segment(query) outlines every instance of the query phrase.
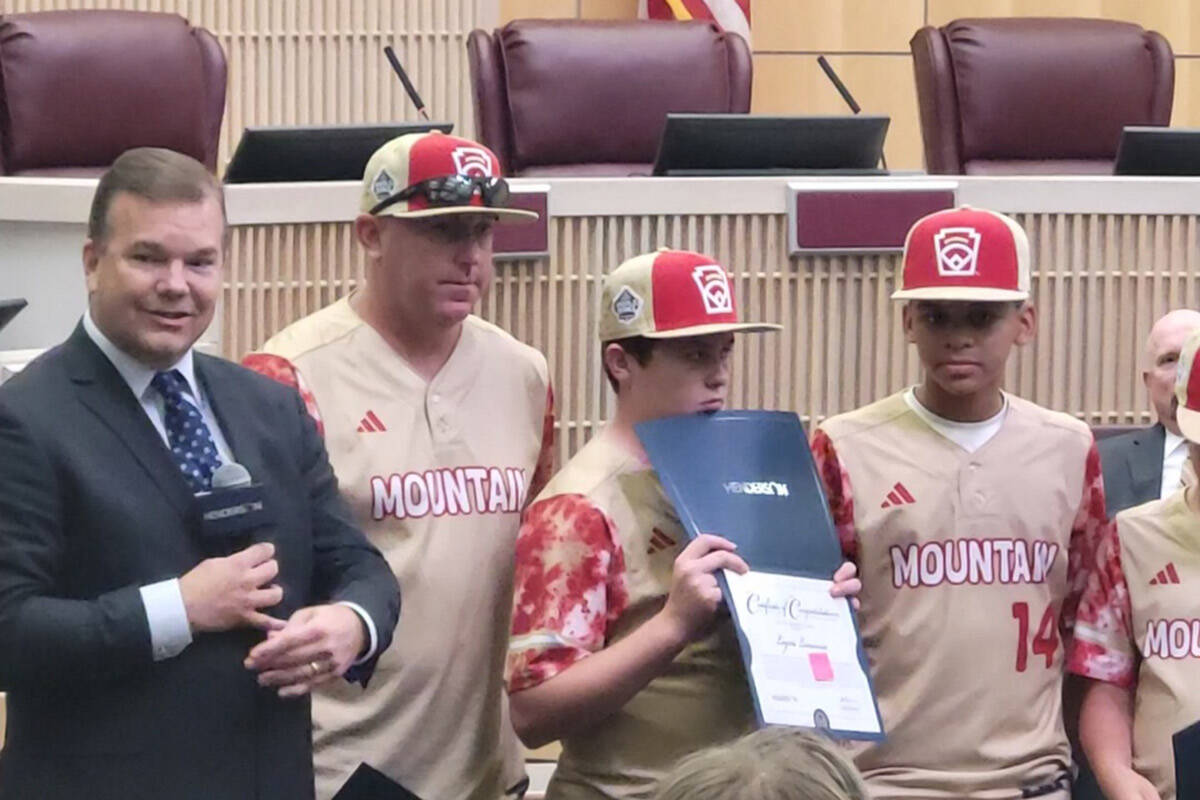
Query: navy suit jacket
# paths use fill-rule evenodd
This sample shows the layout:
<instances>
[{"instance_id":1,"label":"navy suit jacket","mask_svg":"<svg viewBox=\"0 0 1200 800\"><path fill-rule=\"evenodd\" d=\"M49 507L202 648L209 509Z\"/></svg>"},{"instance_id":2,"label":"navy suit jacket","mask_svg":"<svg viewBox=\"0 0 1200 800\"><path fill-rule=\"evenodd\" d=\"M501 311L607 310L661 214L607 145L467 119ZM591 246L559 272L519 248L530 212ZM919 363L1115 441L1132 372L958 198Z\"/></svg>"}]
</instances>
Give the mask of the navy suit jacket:
<instances>
[{"instance_id":1,"label":"navy suit jacket","mask_svg":"<svg viewBox=\"0 0 1200 800\"><path fill-rule=\"evenodd\" d=\"M1111 519L1120 511L1159 498L1161 489L1165 436L1165 429L1160 423L1149 427L1098 440L1097 447L1101 461L1105 492L1107 513Z\"/></svg>"},{"instance_id":2,"label":"navy suit jacket","mask_svg":"<svg viewBox=\"0 0 1200 800\"><path fill-rule=\"evenodd\" d=\"M241 662L263 634L249 629L199 635L179 656L155 662L139 586L182 575L212 553L197 535L192 493L159 435L116 370L79 326L65 343L49 351L0 388L0 690L8 693L7 741L0 755L0 800L74 800L78 798L136 800L294 799L313 797L309 700L283 700L260 686ZM275 543L284 601L268 612L283 619L303 606L338 600L357 602L375 621L380 651L389 645L399 611L399 591L389 566L356 526L340 498L322 441L296 392L232 363L196 353L194 366L236 460L261 484L277 523L254 536Z\"/></svg>"}]
</instances>

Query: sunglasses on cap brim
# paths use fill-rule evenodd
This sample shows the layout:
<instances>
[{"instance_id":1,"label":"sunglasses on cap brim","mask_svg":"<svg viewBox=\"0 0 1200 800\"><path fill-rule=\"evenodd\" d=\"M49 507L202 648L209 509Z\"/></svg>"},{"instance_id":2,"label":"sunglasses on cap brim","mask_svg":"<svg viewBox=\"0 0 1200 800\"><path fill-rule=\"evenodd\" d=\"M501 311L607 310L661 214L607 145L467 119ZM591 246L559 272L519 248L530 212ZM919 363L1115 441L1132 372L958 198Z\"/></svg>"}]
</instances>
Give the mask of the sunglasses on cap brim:
<instances>
[{"instance_id":1,"label":"sunglasses on cap brim","mask_svg":"<svg viewBox=\"0 0 1200 800\"><path fill-rule=\"evenodd\" d=\"M397 193L381 201L371 208L369 213L374 215L395 204L421 195L430 206L460 206L469 205L472 197L477 190L486 207L506 207L510 194L508 184L504 178L492 176L470 176L456 174L428 179L409 186Z\"/></svg>"}]
</instances>

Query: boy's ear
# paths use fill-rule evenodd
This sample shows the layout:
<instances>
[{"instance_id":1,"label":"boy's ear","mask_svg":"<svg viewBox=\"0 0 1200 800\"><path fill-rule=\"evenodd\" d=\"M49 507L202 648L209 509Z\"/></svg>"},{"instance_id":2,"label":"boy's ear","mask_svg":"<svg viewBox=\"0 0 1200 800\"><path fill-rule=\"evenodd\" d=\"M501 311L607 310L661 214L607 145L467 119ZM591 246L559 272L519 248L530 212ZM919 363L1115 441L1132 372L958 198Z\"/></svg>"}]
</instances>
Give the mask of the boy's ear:
<instances>
[{"instance_id":1,"label":"boy's ear","mask_svg":"<svg viewBox=\"0 0 1200 800\"><path fill-rule=\"evenodd\" d=\"M611 343L604 347L603 358L604 363L610 373L620 386L627 383L630 376L630 363L631 357L619 344Z\"/></svg>"},{"instance_id":2,"label":"boy's ear","mask_svg":"<svg viewBox=\"0 0 1200 800\"><path fill-rule=\"evenodd\" d=\"M1017 335L1014 342L1019 345L1024 345L1032 341L1036 333L1037 321L1037 316L1035 306L1030 302L1026 302L1018 312L1018 319L1019 327Z\"/></svg>"}]
</instances>

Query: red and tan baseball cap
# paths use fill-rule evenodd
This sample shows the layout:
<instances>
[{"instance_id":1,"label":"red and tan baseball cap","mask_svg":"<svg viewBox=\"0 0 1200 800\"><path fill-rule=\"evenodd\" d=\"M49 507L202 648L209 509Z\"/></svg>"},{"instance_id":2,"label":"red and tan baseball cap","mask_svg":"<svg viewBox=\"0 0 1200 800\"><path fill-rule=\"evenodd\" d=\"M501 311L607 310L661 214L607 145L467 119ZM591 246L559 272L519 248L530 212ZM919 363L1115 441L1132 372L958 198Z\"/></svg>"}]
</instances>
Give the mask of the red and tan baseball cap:
<instances>
[{"instance_id":1,"label":"red and tan baseball cap","mask_svg":"<svg viewBox=\"0 0 1200 800\"><path fill-rule=\"evenodd\" d=\"M756 332L780 330L781 326L773 324L740 322L732 283L726 269L709 256L689 251L662 249L628 259L603 278L599 335L602 342L636 336L660 339L702 335L731 331Z\"/></svg>"},{"instance_id":2,"label":"red and tan baseball cap","mask_svg":"<svg viewBox=\"0 0 1200 800\"><path fill-rule=\"evenodd\" d=\"M473 141L433 131L403 135L387 142L371 156L364 171L360 208L363 213L410 218L471 213L490 213L502 220L538 218L536 212L505 207L509 188L501 175L500 162L491 150Z\"/></svg>"},{"instance_id":3,"label":"red and tan baseball cap","mask_svg":"<svg viewBox=\"0 0 1200 800\"><path fill-rule=\"evenodd\" d=\"M1176 418L1183 436L1190 442L1200 443L1200 359L1197 359L1197 353L1200 349L1200 331L1196 331L1187 338L1181 349L1176 372L1175 394L1178 404L1176 414Z\"/></svg>"},{"instance_id":4,"label":"red and tan baseball cap","mask_svg":"<svg viewBox=\"0 0 1200 800\"><path fill-rule=\"evenodd\" d=\"M936 212L919 219L908 232L892 299L913 300L1016 301L1028 299L1030 286L1030 261L1028 239L1022 228L1010 217L989 210L961 207Z\"/></svg>"}]
</instances>

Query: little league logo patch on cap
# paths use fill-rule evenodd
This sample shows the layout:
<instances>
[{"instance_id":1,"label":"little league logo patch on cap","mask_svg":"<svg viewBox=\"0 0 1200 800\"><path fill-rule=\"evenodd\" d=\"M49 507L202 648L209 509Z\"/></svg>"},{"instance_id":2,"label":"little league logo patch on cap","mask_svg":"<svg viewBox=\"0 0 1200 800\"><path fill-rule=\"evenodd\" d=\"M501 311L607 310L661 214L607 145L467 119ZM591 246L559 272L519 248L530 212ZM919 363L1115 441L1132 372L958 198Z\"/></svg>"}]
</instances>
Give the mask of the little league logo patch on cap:
<instances>
[{"instance_id":1,"label":"little league logo patch on cap","mask_svg":"<svg viewBox=\"0 0 1200 800\"><path fill-rule=\"evenodd\" d=\"M396 191L396 185L394 180L390 174L385 170L381 169L371 184L371 190L377 199L382 200L391 196Z\"/></svg>"},{"instance_id":2,"label":"little league logo patch on cap","mask_svg":"<svg viewBox=\"0 0 1200 800\"><path fill-rule=\"evenodd\" d=\"M945 228L934 235L934 241L939 274L945 276L963 276L976 274L981 235L973 228L965 227Z\"/></svg>"},{"instance_id":3,"label":"little league logo patch on cap","mask_svg":"<svg viewBox=\"0 0 1200 800\"><path fill-rule=\"evenodd\" d=\"M726 272L721 266L714 264L696 266L692 272L692 276L700 292L704 307L707 313L711 315L733 313L733 297L729 286Z\"/></svg>"},{"instance_id":4,"label":"little league logo patch on cap","mask_svg":"<svg viewBox=\"0 0 1200 800\"><path fill-rule=\"evenodd\" d=\"M470 176L491 177L493 173L492 157L488 151L478 147L461 146L454 149L451 154L457 174Z\"/></svg>"},{"instance_id":5,"label":"little league logo patch on cap","mask_svg":"<svg viewBox=\"0 0 1200 800\"><path fill-rule=\"evenodd\" d=\"M643 301L629 286L623 286L614 298L612 305L613 311L616 317L621 323L628 324L636 320L643 306Z\"/></svg>"}]
</instances>

